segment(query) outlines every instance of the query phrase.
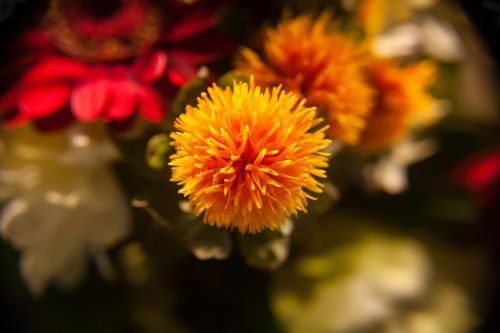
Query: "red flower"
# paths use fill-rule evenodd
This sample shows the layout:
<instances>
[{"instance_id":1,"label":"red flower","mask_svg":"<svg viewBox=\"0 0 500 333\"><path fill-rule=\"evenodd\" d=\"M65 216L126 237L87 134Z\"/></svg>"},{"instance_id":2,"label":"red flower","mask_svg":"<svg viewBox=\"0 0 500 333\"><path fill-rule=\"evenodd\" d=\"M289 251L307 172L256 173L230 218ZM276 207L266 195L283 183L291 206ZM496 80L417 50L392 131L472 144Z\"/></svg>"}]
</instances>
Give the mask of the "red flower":
<instances>
[{"instance_id":1,"label":"red flower","mask_svg":"<svg viewBox=\"0 0 500 333\"><path fill-rule=\"evenodd\" d=\"M97 2L90 0L80 1L54 0L47 15L44 29L29 32L20 45L24 55L12 65L23 66L27 63L32 64L20 75L21 79L0 98L0 115L5 127L15 126L31 120L41 129L48 130L60 128L75 119L79 121L93 121L99 119L109 122L130 123L137 113L150 122L161 121L169 101L177 89L195 76L200 66L213 61L229 50L231 43L213 29L217 23L215 12L202 3L190 6L170 3L160 8L145 0L126 0Z\"/></svg>"},{"instance_id":2,"label":"red flower","mask_svg":"<svg viewBox=\"0 0 500 333\"><path fill-rule=\"evenodd\" d=\"M139 57L132 66L118 65L111 66L95 65L87 65L78 61L60 57L48 58L36 65L28 71L10 93L6 95L2 102L3 109L12 111L4 115L6 126L16 125L27 120L42 120L36 124L43 126L43 121L48 117L53 116L69 107L74 117L81 121L91 121L101 118L107 121L121 121L131 117L136 109L147 120L156 122L162 119L164 104L161 98L149 85L163 76L167 63L167 55L162 52L155 52L146 61ZM68 117L61 113L57 125L64 125Z\"/></svg>"},{"instance_id":3,"label":"red flower","mask_svg":"<svg viewBox=\"0 0 500 333\"><path fill-rule=\"evenodd\" d=\"M475 195L482 202L486 204L495 196L500 189L500 150L491 151L481 152L470 157L463 161L459 165L454 171L452 175L454 183L465 188Z\"/></svg>"}]
</instances>

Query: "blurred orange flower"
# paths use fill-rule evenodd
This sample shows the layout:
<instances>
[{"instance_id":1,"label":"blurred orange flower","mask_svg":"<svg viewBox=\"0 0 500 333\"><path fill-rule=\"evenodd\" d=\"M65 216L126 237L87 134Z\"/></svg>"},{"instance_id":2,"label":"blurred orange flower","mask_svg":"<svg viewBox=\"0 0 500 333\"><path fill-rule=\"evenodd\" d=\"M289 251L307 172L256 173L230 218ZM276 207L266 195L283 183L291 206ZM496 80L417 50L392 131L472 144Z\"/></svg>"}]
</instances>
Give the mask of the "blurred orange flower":
<instances>
[{"instance_id":1,"label":"blurred orange flower","mask_svg":"<svg viewBox=\"0 0 500 333\"><path fill-rule=\"evenodd\" d=\"M367 119L367 126L362 132L358 146L362 151L371 152L381 150L389 147L407 136L409 131L415 127L430 123L437 118L436 101L427 91L434 81L436 68L432 61L423 61L403 67L399 65L395 59L384 59L372 58L367 65L366 70L376 92L376 104Z\"/></svg>"},{"instance_id":2,"label":"blurred orange flower","mask_svg":"<svg viewBox=\"0 0 500 333\"><path fill-rule=\"evenodd\" d=\"M270 29L265 32L263 50L264 57L260 57L257 53L247 48L243 48L236 60L236 68L238 73L245 75L254 75L257 83L264 85L275 85L283 83L286 89L291 90L304 96L311 104L320 106L326 110L331 128L332 135L348 144L354 144L358 141L359 135L365 124L365 119L372 105L372 90L363 77L361 51L350 37L331 30L332 20L331 15L325 11L317 20L309 16L303 16L293 19L286 19L281 22L276 29Z\"/></svg>"},{"instance_id":3,"label":"blurred orange flower","mask_svg":"<svg viewBox=\"0 0 500 333\"><path fill-rule=\"evenodd\" d=\"M286 216L295 215L300 211L306 212L307 199L315 199L304 190L318 193L322 192L322 185L315 177L324 178L328 154L320 151L331 142L324 137L328 126L313 130L323 120L316 117L315 107L306 107L296 94L281 91L281 86L263 91L255 85L252 77L250 83L234 82L232 88L222 89L215 84L199 97L197 107L187 106L185 114L180 115L174 126L180 131L171 134L176 152L171 158L170 164L173 168L172 180L182 185L181 193L188 197L196 215L204 213L204 222L218 227L235 228L242 232L254 233L266 229L275 229L284 223Z\"/></svg>"}]
</instances>

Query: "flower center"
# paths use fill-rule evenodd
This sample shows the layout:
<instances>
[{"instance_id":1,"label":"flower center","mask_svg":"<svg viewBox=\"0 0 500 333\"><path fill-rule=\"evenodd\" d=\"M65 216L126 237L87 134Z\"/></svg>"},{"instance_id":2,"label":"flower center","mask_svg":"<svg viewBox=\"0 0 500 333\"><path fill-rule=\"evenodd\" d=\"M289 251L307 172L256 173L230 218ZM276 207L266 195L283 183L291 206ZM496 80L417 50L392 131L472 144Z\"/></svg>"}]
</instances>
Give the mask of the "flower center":
<instances>
[{"instance_id":1,"label":"flower center","mask_svg":"<svg viewBox=\"0 0 500 333\"><path fill-rule=\"evenodd\" d=\"M65 0L53 0L46 19L49 33L55 46L71 56L91 62L100 61L113 61L126 59L141 53L150 48L158 40L161 24L160 14L145 0L85 0L81 1Z\"/></svg>"},{"instance_id":2,"label":"flower center","mask_svg":"<svg viewBox=\"0 0 500 333\"><path fill-rule=\"evenodd\" d=\"M99 20L105 19L111 17L117 13L123 6L124 1L120 0L108 0L104 1L100 0L86 0L75 3L80 5L83 13L95 18Z\"/></svg>"}]
</instances>

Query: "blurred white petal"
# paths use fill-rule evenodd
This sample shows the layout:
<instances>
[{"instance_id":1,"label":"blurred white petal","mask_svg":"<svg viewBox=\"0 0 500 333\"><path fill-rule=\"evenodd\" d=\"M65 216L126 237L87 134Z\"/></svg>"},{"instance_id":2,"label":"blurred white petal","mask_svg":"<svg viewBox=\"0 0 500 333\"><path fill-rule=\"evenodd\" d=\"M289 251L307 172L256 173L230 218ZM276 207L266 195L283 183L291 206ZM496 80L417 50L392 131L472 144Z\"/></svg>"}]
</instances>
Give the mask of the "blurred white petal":
<instances>
[{"instance_id":1,"label":"blurred white petal","mask_svg":"<svg viewBox=\"0 0 500 333\"><path fill-rule=\"evenodd\" d=\"M437 145L433 140L429 140L414 141L410 139L400 143L391 149L389 153L381 157L376 161L365 166L363 170L363 176L369 189L374 190L381 190L389 194L398 194L404 191L408 187L407 170L409 166L427 158L434 154L437 150Z\"/></svg>"},{"instance_id":2,"label":"blurred white petal","mask_svg":"<svg viewBox=\"0 0 500 333\"><path fill-rule=\"evenodd\" d=\"M440 333L444 332L457 333L465 333L472 332L478 321L476 316L471 312L467 297L461 289L451 284L443 283L434 290L430 298L428 306L422 309L418 309L409 312L406 316L390 321L386 326L385 333Z\"/></svg>"},{"instance_id":3,"label":"blurred white petal","mask_svg":"<svg viewBox=\"0 0 500 333\"><path fill-rule=\"evenodd\" d=\"M419 48L421 41L421 30L419 26L414 23L409 23L407 24L401 25L391 29L385 33L375 38L372 45L372 49L375 54L382 57L390 57L407 56L416 52Z\"/></svg>"},{"instance_id":4,"label":"blurred white petal","mask_svg":"<svg viewBox=\"0 0 500 333\"><path fill-rule=\"evenodd\" d=\"M79 138L73 143L61 137L45 137L23 130L7 138L5 145L5 155L0 164L0 185L11 189L10 193L13 197L6 205L0 217L1 236L21 251L21 265L23 276L30 290L35 294L41 294L52 281L64 287L73 287L81 280L88 261L87 257L103 253L106 249L125 237L130 231L130 214L127 201L107 165L113 156L109 149L104 147L106 139L100 134L94 137L95 131L89 130L87 139Z\"/></svg>"},{"instance_id":5,"label":"blurred white petal","mask_svg":"<svg viewBox=\"0 0 500 333\"><path fill-rule=\"evenodd\" d=\"M119 154L117 149L107 138L105 130L101 128L90 128L82 124L77 124L68 130L67 134L67 138L70 148L61 156L61 160L66 163L91 166L96 165L101 165L117 158Z\"/></svg>"},{"instance_id":6,"label":"blurred white petal","mask_svg":"<svg viewBox=\"0 0 500 333\"><path fill-rule=\"evenodd\" d=\"M408 238L366 233L355 240L348 240L327 252L299 259L296 263L291 263L291 269L281 271L276 282L273 300L273 309L289 332L309 332L313 333L326 332L354 332L382 322L394 316L402 302L414 300L422 296L427 289L431 272L429 258L424 248L418 243Z\"/></svg>"},{"instance_id":7,"label":"blurred white petal","mask_svg":"<svg viewBox=\"0 0 500 333\"><path fill-rule=\"evenodd\" d=\"M294 225L293 221L289 218L285 218L285 222L280 226L279 231L283 236L288 237L292 235L294 229Z\"/></svg>"},{"instance_id":8,"label":"blurred white petal","mask_svg":"<svg viewBox=\"0 0 500 333\"><path fill-rule=\"evenodd\" d=\"M421 22L422 45L424 49L429 55L433 56L442 61L449 62L457 62L463 60L465 57L465 46L462 39L451 25L443 21L439 21L433 17L427 15Z\"/></svg>"}]
</instances>

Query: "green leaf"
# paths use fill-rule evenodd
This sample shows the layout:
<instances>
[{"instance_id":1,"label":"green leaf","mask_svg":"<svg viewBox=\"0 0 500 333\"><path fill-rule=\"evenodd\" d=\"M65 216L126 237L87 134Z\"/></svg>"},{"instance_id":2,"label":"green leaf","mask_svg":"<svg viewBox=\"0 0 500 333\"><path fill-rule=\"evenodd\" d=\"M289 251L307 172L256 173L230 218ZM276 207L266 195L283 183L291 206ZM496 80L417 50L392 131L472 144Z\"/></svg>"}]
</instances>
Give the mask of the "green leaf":
<instances>
[{"instance_id":1,"label":"green leaf","mask_svg":"<svg viewBox=\"0 0 500 333\"><path fill-rule=\"evenodd\" d=\"M170 141L167 134L157 134L150 138L147 144L146 151L146 161L149 166L154 169L159 170L163 169L167 164L167 156L170 148L169 143Z\"/></svg>"},{"instance_id":2,"label":"green leaf","mask_svg":"<svg viewBox=\"0 0 500 333\"><path fill-rule=\"evenodd\" d=\"M171 116L175 117L184 112L187 105L193 106L197 104L197 98L206 90L207 84L207 79L200 77L196 77L189 82L179 90L172 103L171 108Z\"/></svg>"},{"instance_id":3,"label":"green leaf","mask_svg":"<svg viewBox=\"0 0 500 333\"><path fill-rule=\"evenodd\" d=\"M235 71L229 71L220 77L217 82L219 86L223 88L227 87L231 87L233 85L233 81L236 81L249 82L249 78L245 76L237 74Z\"/></svg>"},{"instance_id":4,"label":"green leaf","mask_svg":"<svg viewBox=\"0 0 500 333\"><path fill-rule=\"evenodd\" d=\"M217 228L200 223L191 231L188 240L189 247L195 257L201 260L215 259L220 260L228 258L232 251L232 243L229 231L224 229Z\"/></svg>"},{"instance_id":5,"label":"green leaf","mask_svg":"<svg viewBox=\"0 0 500 333\"><path fill-rule=\"evenodd\" d=\"M238 238L238 244L240 252L243 256L247 265L258 269L267 270L274 270L283 264L288 257L290 249L290 239L289 235L279 231L266 231L258 234L246 235L240 235Z\"/></svg>"}]
</instances>

